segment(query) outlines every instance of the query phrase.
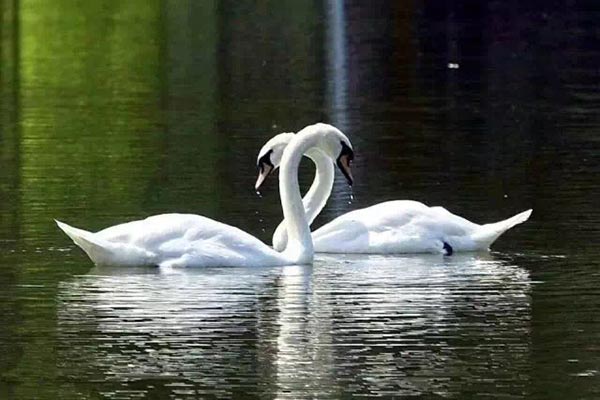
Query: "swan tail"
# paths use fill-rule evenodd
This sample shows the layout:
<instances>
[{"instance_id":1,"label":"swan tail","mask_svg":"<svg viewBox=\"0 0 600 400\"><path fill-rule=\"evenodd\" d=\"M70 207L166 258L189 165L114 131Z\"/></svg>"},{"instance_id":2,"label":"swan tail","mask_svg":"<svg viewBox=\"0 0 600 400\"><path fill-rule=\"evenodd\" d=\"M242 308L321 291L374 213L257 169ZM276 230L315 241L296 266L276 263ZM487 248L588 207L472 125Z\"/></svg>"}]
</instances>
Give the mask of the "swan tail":
<instances>
[{"instance_id":1,"label":"swan tail","mask_svg":"<svg viewBox=\"0 0 600 400\"><path fill-rule=\"evenodd\" d=\"M478 243L480 248L489 248L492 244L495 241L504 233L511 228L528 220L532 213L532 208L505 220L494 223L482 225L480 229L473 235L473 240Z\"/></svg>"},{"instance_id":2,"label":"swan tail","mask_svg":"<svg viewBox=\"0 0 600 400\"><path fill-rule=\"evenodd\" d=\"M58 226L75 244L81 248L96 265L101 265L112 264L111 260L113 260L115 256L111 244L99 238L95 237L94 233L73 227L57 220L54 220Z\"/></svg>"}]
</instances>

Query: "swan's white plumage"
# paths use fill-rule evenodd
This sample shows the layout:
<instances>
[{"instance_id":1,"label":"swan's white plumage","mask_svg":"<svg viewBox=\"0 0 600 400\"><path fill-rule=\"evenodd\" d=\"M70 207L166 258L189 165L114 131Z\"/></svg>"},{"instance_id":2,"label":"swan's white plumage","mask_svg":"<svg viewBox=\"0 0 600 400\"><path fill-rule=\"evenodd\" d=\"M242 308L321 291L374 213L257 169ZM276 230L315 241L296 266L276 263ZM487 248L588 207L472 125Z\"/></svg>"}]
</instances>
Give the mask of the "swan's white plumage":
<instances>
[{"instance_id":1,"label":"swan's white plumage","mask_svg":"<svg viewBox=\"0 0 600 400\"><path fill-rule=\"evenodd\" d=\"M169 266L173 267L184 266L222 266L245 267L261 264L268 265L283 265L290 263L282 255L251 235L237 228L202 216L190 214L161 214L141 220L125 223L110 227L96 233L87 232L57 221L58 226L98 265L132 266L147 265Z\"/></svg>"},{"instance_id":2,"label":"swan's white plumage","mask_svg":"<svg viewBox=\"0 0 600 400\"><path fill-rule=\"evenodd\" d=\"M155 265L167 267L200 267L223 266L241 267L290 265L312 263L314 253L310 232L298 186L297 171L302 154L317 146L330 158L335 158L343 148L342 143L351 146L346 136L334 127L324 124L309 125L296 134L285 148L281 157L281 168L280 193L289 236L288 244L282 253L275 251L253 236L237 228L202 216L189 214L163 214L110 227L95 233L72 227L57 220L58 225L90 258L96 265L133 266Z\"/></svg>"},{"instance_id":3,"label":"swan's white plumage","mask_svg":"<svg viewBox=\"0 0 600 400\"><path fill-rule=\"evenodd\" d=\"M486 250L500 235L513 226L526 220L531 213L530 209L510 219L495 224L479 225L451 213L442 207L429 207L422 203L408 200L396 200L382 203L366 208L348 212L313 232L313 240L315 251L337 253L371 253L375 254L402 253L444 252L444 242L450 245L454 251L469 251Z\"/></svg>"},{"instance_id":4,"label":"swan's white plumage","mask_svg":"<svg viewBox=\"0 0 600 400\"><path fill-rule=\"evenodd\" d=\"M445 242L455 251L471 251L486 250L501 235L515 225L526 221L531 214L532 210L525 211L506 220L491 224L479 225L454 214L441 207L430 207L420 202L408 200L396 200L349 212L326 224L312 233L313 243L315 252L346 253L370 253L374 254L401 253L448 252L444 247ZM322 210L332 190L334 178L331 160L320 153L319 149L312 149L304 154L313 161L317 169L313 184L303 200L309 225ZM276 169L282 151L293 136L287 133L277 135L263 146L260 152L264 154L272 150L271 159ZM284 249L287 243L286 224L283 220L273 234L273 245L276 250Z\"/></svg>"}]
</instances>

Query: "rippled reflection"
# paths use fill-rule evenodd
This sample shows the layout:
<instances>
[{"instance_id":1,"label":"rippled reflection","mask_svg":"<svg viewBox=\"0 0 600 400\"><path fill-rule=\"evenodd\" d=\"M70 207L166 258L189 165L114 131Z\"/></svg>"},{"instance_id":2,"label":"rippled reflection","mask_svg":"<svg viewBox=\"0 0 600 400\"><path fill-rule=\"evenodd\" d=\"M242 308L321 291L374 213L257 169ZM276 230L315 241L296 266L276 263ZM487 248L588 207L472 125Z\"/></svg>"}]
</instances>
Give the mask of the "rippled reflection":
<instances>
[{"instance_id":1,"label":"rippled reflection","mask_svg":"<svg viewBox=\"0 0 600 400\"><path fill-rule=\"evenodd\" d=\"M121 390L189 395L208 394L226 397L240 393L275 396L279 398L330 397L353 393L386 395L433 394L446 395L476 393L499 384L509 385L508 393L521 393L528 379L531 281L525 269L485 254L454 257L352 257L343 262L333 257L321 256L314 265L268 269L225 269L185 270L168 273L150 269L132 271L97 269L61 284L59 293L58 328L62 346L58 353L62 372L68 380L97 381L104 397L117 397ZM139 384L151 380L153 385Z\"/></svg>"}]
</instances>

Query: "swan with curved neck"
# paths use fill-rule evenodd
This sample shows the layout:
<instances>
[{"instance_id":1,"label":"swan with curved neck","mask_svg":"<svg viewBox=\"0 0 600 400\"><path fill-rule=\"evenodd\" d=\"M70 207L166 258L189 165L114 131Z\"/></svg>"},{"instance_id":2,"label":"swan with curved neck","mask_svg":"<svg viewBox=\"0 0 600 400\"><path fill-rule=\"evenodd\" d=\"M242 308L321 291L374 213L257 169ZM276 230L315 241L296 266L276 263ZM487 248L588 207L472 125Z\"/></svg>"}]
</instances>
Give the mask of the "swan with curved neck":
<instances>
[{"instance_id":1,"label":"swan with curved neck","mask_svg":"<svg viewBox=\"0 0 600 400\"><path fill-rule=\"evenodd\" d=\"M309 189L302 200L304 207L308 223L310 226L325 206L333 187L335 175L335 170L331 158L327 157L323 152L315 148L311 148L304 154L316 165L315 176ZM261 171L255 185L256 191L261 186L267 176L281 164L281 157L285 148L294 137L294 133L282 133L275 136L266 143L259 153L257 163ZM285 221L282 221L277 227L273 235L273 248L278 251L285 249L287 242L287 231Z\"/></svg>"},{"instance_id":2,"label":"swan with curved neck","mask_svg":"<svg viewBox=\"0 0 600 400\"><path fill-rule=\"evenodd\" d=\"M349 212L324 225L312 233L314 250L318 252L341 253L419 253L428 252L450 254L456 251L472 251L487 250L496 239L510 228L527 220L533 210L527 210L508 219L495 223L480 225L453 214L441 207L429 207L422 203L409 200L396 200L377 204L370 207ZM333 164L330 158L318 149L314 148L304 154L316 165L316 172L314 181L303 200L307 220L310 225L324 207L333 187ZM290 133L284 133L274 137L265 144L259 154L259 166L270 163L269 173L278 167L282 151L294 136ZM285 220L279 224L273 235L273 248L277 250L285 248L288 240L287 226ZM256 185L257 190L264 181L266 174L260 173Z\"/></svg>"},{"instance_id":3,"label":"swan with curved neck","mask_svg":"<svg viewBox=\"0 0 600 400\"><path fill-rule=\"evenodd\" d=\"M123 266L136 266L155 265L163 267L256 266L274 266L312 263L314 251L309 227L300 195L297 173L302 154L315 147L331 159L336 159L345 175L350 176L351 144L347 137L337 129L321 124L314 124L306 127L289 140L280 157L281 163L280 196L287 232L287 244L281 253L274 250L253 236L237 228L202 216L190 214L163 214L110 227L95 233L79 229L57 221L58 226L98 265Z\"/></svg>"}]
</instances>

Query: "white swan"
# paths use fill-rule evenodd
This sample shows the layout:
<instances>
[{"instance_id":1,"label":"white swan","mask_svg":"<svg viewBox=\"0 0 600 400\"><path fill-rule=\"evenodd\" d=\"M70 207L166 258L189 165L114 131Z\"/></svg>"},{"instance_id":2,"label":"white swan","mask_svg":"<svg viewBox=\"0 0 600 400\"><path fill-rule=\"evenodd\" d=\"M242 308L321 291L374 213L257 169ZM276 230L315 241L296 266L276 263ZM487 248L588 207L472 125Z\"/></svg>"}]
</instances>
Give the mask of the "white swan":
<instances>
[{"instance_id":1,"label":"white swan","mask_svg":"<svg viewBox=\"0 0 600 400\"><path fill-rule=\"evenodd\" d=\"M283 253L277 252L253 236L237 228L198 215L184 214L164 214L114 226L95 233L75 228L58 221L58 225L90 258L96 265L129 266L157 265L162 267L253 266L273 266L312 263L314 253L309 227L302 204L298 183L297 170L303 154L315 145L332 158L337 157L340 168L349 176L349 164L352 158L351 144L345 135L333 127L321 123L306 127L296 134L280 156L281 164L280 194L284 217L288 228L288 240Z\"/></svg>"},{"instance_id":2,"label":"white swan","mask_svg":"<svg viewBox=\"0 0 600 400\"><path fill-rule=\"evenodd\" d=\"M469 221L448 211L442 207L429 207L420 202L408 200L397 200L380 203L370 207L349 212L333 220L312 233L313 243L315 252L342 253L422 253L427 252L451 254L455 251L471 251L486 250L501 235L513 226L526 221L532 213L531 209L499 222L481 225ZM316 173L314 181L303 200L309 225L313 222L324 206L331 192L334 178L334 168L330 158L316 148L312 148L304 154L316 164ZM269 140L259 152L258 164L261 169L256 185L257 190L268 174L279 166L282 153L293 138L294 133L282 133ZM287 242L286 224L283 220L273 234L273 247L277 250L284 249Z\"/></svg>"}]
</instances>

